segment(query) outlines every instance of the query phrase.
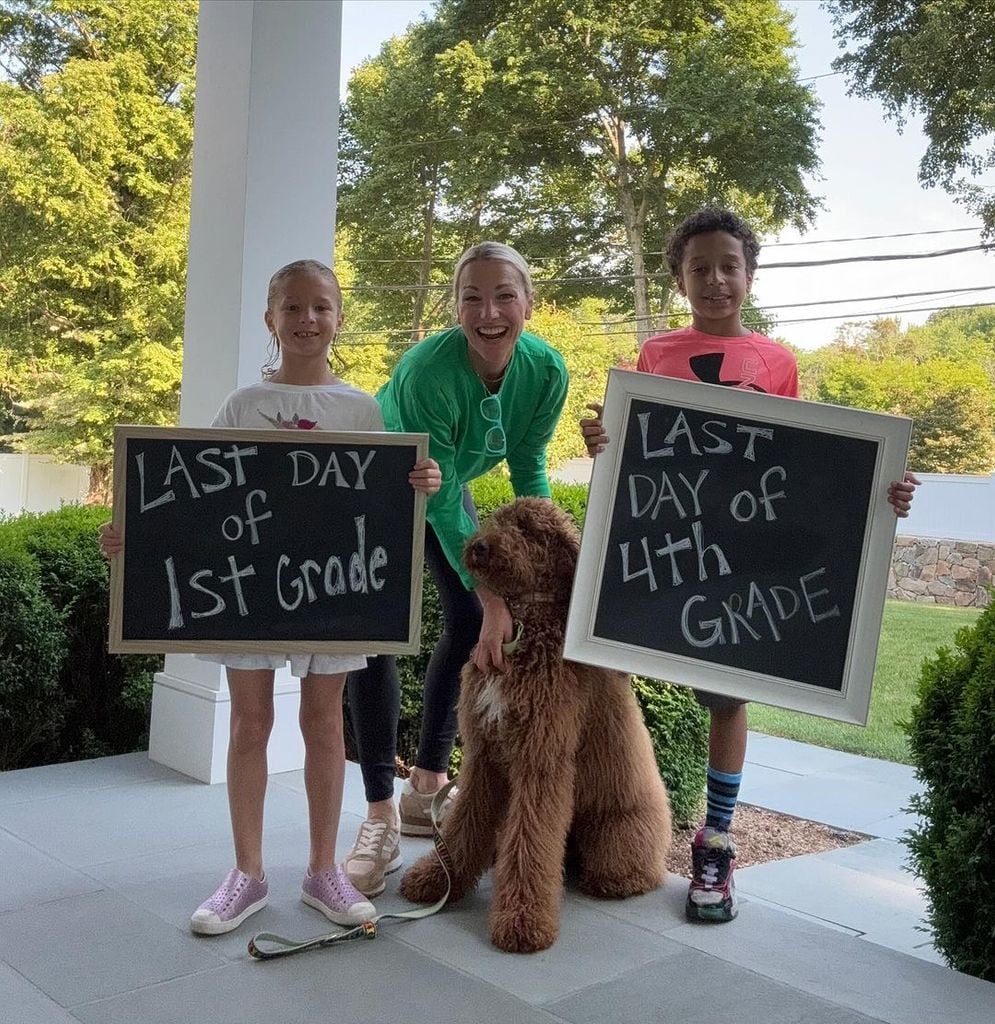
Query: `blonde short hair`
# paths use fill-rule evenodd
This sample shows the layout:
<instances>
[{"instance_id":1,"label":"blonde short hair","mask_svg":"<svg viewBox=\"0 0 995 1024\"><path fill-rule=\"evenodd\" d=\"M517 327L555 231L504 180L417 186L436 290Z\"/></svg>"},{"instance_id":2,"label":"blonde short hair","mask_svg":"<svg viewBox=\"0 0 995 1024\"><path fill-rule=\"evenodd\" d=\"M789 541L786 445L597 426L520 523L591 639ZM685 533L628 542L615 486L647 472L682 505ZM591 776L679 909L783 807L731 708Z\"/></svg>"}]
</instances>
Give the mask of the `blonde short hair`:
<instances>
[{"instance_id":1,"label":"blonde short hair","mask_svg":"<svg viewBox=\"0 0 995 1024\"><path fill-rule=\"evenodd\" d=\"M461 273L469 263L479 260L501 261L510 265L521 275L527 294L530 298L535 294L530 272L527 263L520 253L509 245L494 241L485 241L476 244L465 250L456 263L453 278L453 300L458 302L459 296L458 292Z\"/></svg>"}]
</instances>

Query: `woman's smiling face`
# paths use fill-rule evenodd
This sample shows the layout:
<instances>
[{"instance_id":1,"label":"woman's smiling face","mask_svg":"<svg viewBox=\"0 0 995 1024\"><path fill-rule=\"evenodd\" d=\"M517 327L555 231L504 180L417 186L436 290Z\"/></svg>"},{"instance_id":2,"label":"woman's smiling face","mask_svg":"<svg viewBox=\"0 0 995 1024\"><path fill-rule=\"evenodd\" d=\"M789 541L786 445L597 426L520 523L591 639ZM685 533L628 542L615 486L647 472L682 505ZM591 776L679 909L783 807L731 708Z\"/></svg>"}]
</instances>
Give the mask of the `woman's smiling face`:
<instances>
[{"instance_id":1,"label":"woman's smiling face","mask_svg":"<svg viewBox=\"0 0 995 1024\"><path fill-rule=\"evenodd\" d=\"M502 372L511 357L516 343L532 313L533 301L519 270L503 260L476 259L464 265L457 283L457 320L467 338L471 362L478 373L492 376Z\"/></svg>"}]
</instances>

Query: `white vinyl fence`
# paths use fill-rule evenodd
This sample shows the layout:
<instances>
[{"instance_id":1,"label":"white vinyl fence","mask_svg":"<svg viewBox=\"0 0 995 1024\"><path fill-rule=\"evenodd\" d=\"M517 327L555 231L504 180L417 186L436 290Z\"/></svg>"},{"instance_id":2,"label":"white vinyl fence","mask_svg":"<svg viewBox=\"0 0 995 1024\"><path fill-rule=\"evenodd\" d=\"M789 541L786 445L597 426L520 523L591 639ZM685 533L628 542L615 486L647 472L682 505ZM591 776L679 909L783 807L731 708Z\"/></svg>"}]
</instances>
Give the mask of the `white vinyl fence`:
<instances>
[{"instance_id":1,"label":"white vinyl fence","mask_svg":"<svg viewBox=\"0 0 995 1024\"><path fill-rule=\"evenodd\" d=\"M53 510L66 503L82 501L86 496L89 486L89 467L61 464L47 456L0 453L0 514L17 515L23 511L42 512Z\"/></svg>"},{"instance_id":2,"label":"white vinyl fence","mask_svg":"<svg viewBox=\"0 0 995 1024\"><path fill-rule=\"evenodd\" d=\"M898 535L984 542L995 542L995 475L981 476L925 474L917 474L922 483L916 492L909 518L897 520ZM573 483L588 483L593 461L587 458L578 458L567 461L552 474L554 480Z\"/></svg>"}]
</instances>

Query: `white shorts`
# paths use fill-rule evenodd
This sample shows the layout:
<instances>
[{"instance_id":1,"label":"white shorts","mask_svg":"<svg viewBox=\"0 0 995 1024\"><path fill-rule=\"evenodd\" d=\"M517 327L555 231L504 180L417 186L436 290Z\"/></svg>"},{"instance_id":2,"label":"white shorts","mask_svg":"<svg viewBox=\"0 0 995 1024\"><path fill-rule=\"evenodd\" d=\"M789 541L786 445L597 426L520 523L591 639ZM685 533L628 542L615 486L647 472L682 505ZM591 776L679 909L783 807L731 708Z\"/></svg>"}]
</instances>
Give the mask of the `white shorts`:
<instances>
[{"instance_id":1,"label":"white shorts","mask_svg":"<svg viewBox=\"0 0 995 1024\"><path fill-rule=\"evenodd\" d=\"M275 670L284 667L289 659L291 675L302 679L311 673L320 674L339 674L364 669L367 665L367 656L355 654L292 654L218 653L195 655L200 660L220 664L228 668L248 670L270 669Z\"/></svg>"}]
</instances>

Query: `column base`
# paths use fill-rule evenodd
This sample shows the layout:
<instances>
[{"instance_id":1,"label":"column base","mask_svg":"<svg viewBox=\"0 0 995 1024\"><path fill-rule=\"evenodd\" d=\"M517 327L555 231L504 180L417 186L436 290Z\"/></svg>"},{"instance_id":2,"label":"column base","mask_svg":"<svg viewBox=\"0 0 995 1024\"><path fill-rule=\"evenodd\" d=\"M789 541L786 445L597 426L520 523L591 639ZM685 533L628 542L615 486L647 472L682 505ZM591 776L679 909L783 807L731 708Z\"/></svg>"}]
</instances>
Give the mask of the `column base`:
<instances>
[{"instance_id":1,"label":"column base","mask_svg":"<svg viewBox=\"0 0 995 1024\"><path fill-rule=\"evenodd\" d=\"M202 782L213 784L226 781L226 766L229 732L230 698L226 687L219 690L161 671L154 678L149 749L149 759ZM268 766L270 774L301 769L304 762L304 749L298 721L300 681L285 671L277 672L274 687L274 725L268 748Z\"/></svg>"}]
</instances>

